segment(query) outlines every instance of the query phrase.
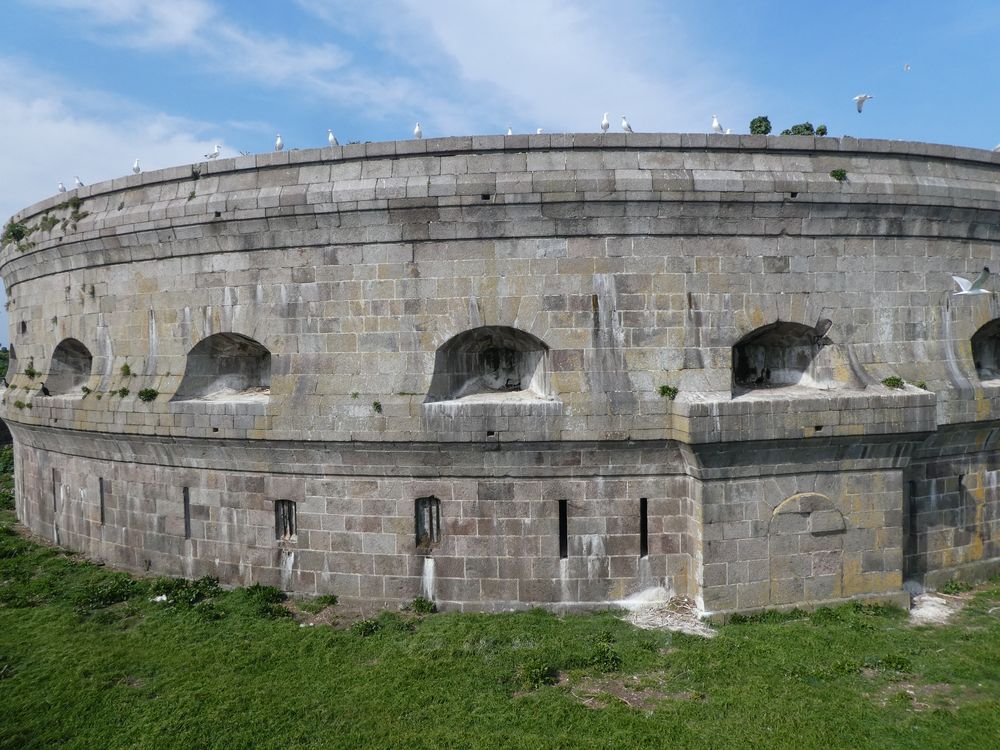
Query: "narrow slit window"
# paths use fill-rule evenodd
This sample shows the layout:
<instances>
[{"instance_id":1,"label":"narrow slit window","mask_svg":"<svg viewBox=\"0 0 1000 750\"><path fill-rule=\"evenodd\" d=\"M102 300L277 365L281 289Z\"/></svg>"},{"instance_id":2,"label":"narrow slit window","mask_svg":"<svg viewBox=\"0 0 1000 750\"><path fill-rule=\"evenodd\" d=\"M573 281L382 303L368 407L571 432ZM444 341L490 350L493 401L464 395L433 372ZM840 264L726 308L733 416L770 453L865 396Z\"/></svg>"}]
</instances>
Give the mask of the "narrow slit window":
<instances>
[{"instance_id":1,"label":"narrow slit window","mask_svg":"<svg viewBox=\"0 0 1000 750\"><path fill-rule=\"evenodd\" d=\"M52 469L52 505L54 511L58 511L58 498L61 481L61 476L58 469Z\"/></svg>"},{"instance_id":2,"label":"narrow slit window","mask_svg":"<svg viewBox=\"0 0 1000 750\"><path fill-rule=\"evenodd\" d=\"M289 500L277 500L275 503L275 515L276 537L279 540L294 540L297 532L296 525L296 502Z\"/></svg>"},{"instance_id":3,"label":"narrow slit window","mask_svg":"<svg viewBox=\"0 0 1000 750\"><path fill-rule=\"evenodd\" d=\"M967 516L965 496L965 488L964 475L960 474L958 477L957 495L958 499L958 526L967 526Z\"/></svg>"},{"instance_id":4,"label":"narrow slit window","mask_svg":"<svg viewBox=\"0 0 1000 750\"><path fill-rule=\"evenodd\" d=\"M184 531L184 539L191 539L191 524L190 497L189 488L185 486L183 489L183 509Z\"/></svg>"},{"instance_id":5,"label":"narrow slit window","mask_svg":"<svg viewBox=\"0 0 1000 750\"><path fill-rule=\"evenodd\" d=\"M559 555L562 560L568 557L568 500L563 499L559 501Z\"/></svg>"},{"instance_id":6,"label":"narrow slit window","mask_svg":"<svg viewBox=\"0 0 1000 750\"><path fill-rule=\"evenodd\" d=\"M639 526L640 540L639 544L640 552L640 557L644 557L648 556L648 498L640 498L639 505Z\"/></svg>"},{"instance_id":7,"label":"narrow slit window","mask_svg":"<svg viewBox=\"0 0 1000 750\"><path fill-rule=\"evenodd\" d=\"M99 480L99 515L100 525L105 525L106 521L105 492L106 492L105 481L102 476Z\"/></svg>"},{"instance_id":8,"label":"narrow slit window","mask_svg":"<svg viewBox=\"0 0 1000 750\"><path fill-rule=\"evenodd\" d=\"M440 500L434 496L415 499L415 528L416 546L421 547L428 547L437 545L440 541Z\"/></svg>"}]
</instances>

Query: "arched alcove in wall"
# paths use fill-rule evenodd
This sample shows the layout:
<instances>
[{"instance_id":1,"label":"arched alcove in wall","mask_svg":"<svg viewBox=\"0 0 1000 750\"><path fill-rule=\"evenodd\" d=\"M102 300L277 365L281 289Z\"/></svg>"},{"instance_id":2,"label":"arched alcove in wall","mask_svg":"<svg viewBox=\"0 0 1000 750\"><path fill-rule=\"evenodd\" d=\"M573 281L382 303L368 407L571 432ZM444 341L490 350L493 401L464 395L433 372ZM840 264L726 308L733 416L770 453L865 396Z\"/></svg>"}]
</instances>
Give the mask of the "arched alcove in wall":
<instances>
[{"instance_id":1,"label":"arched alcove in wall","mask_svg":"<svg viewBox=\"0 0 1000 750\"><path fill-rule=\"evenodd\" d=\"M267 398L269 396L271 355L267 348L255 340L238 333L227 332L211 335L194 346L187 355L184 376L173 400L214 400Z\"/></svg>"},{"instance_id":2,"label":"arched alcove in wall","mask_svg":"<svg viewBox=\"0 0 1000 750\"><path fill-rule=\"evenodd\" d=\"M61 341L53 351L45 383L51 395L58 395L75 393L80 394L80 388L88 382L92 371L93 356L87 347L77 339L68 338Z\"/></svg>"},{"instance_id":3,"label":"arched alcove in wall","mask_svg":"<svg viewBox=\"0 0 1000 750\"><path fill-rule=\"evenodd\" d=\"M1000 319L995 319L983 325L972 337L971 342L973 358L979 380L984 381L1000 381Z\"/></svg>"},{"instance_id":4,"label":"arched alcove in wall","mask_svg":"<svg viewBox=\"0 0 1000 750\"><path fill-rule=\"evenodd\" d=\"M776 605L802 601L821 601L839 598L843 595L843 541L847 526L844 517L831 499L819 493L805 492L787 498L774 509L768 527L768 559L770 582L769 604Z\"/></svg>"},{"instance_id":5,"label":"arched alcove in wall","mask_svg":"<svg viewBox=\"0 0 1000 750\"><path fill-rule=\"evenodd\" d=\"M822 345L821 340L813 327L793 322L779 321L756 329L739 341L733 348L733 372L734 384L745 388L768 387L787 385L818 385L813 372L813 363Z\"/></svg>"},{"instance_id":6,"label":"arched alcove in wall","mask_svg":"<svg viewBox=\"0 0 1000 750\"><path fill-rule=\"evenodd\" d=\"M456 335L443 344L436 352L434 372L427 398L428 402L479 397L487 398L505 395L542 398L548 398L547 359L549 349L543 341L529 333L515 328L503 326L482 326Z\"/></svg>"}]
</instances>

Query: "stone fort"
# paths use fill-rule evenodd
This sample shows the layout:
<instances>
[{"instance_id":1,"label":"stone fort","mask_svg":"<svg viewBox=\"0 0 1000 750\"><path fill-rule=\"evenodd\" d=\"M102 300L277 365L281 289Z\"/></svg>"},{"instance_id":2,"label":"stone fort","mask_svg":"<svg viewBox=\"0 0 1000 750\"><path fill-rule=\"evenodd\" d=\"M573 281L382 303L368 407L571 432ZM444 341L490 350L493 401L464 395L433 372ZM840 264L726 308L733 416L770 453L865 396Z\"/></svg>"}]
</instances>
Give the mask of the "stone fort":
<instances>
[{"instance_id":1,"label":"stone fort","mask_svg":"<svg viewBox=\"0 0 1000 750\"><path fill-rule=\"evenodd\" d=\"M263 154L131 175L38 202L11 219L25 231L3 247L0 268L9 299L12 362L0 407L15 441L17 515L30 530L75 551L129 570L279 586L287 591L392 603L428 596L447 609L601 606L651 592L689 596L713 614L864 598L906 602L905 582L931 585L1000 569L1000 308L996 294L958 295L950 277L1000 267L1000 153L919 143L833 138L658 134L567 134L413 140Z\"/></svg>"}]
</instances>

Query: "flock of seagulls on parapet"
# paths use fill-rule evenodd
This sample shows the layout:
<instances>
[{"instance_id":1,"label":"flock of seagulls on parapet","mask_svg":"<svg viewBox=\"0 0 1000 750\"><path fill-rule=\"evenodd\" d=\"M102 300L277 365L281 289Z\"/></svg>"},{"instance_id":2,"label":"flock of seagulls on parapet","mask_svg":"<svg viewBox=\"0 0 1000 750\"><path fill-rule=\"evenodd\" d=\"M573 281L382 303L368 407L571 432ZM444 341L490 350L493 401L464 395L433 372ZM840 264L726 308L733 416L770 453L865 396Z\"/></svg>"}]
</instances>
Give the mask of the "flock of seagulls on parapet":
<instances>
[{"instance_id":1,"label":"flock of seagulls on parapet","mask_svg":"<svg viewBox=\"0 0 1000 750\"><path fill-rule=\"evenodd\" d=\"M732 130L723 128L717 116L713 114L711 124L712 132L718 134L732 134ZM853 97L858 113L862 112L865 103L875 96L865 93ZM221 145L216 144L213 151L203 155L205 159L212 160L217 159L222 153ZM609 113L605 112L600 123L601 133L607 133L610 127ZM633 133L634 131L626 116L621 115L621 130L626 133ZM331 129L327 129L327 143L332 147L341 145ZM284 149L284 143L279 132L275 137L274 150L279 152ZM413 129L413 138L418 139L423 139L423 129L418 121ZM138 175L141 171L140 162L137 158L132 167L132 172ZM75 187L83 187L84 184L79 177L75 177ZM61 194L67 191L63 183L59 181L58 190ZM508 126L506 136L513 136L513 129ZM905 64L904 71L910 71L910 64ZM535 134L542 134L544 129L538 128ZM993 150L1000 151L1000 144Z\"/></svg>"}]
</instances>

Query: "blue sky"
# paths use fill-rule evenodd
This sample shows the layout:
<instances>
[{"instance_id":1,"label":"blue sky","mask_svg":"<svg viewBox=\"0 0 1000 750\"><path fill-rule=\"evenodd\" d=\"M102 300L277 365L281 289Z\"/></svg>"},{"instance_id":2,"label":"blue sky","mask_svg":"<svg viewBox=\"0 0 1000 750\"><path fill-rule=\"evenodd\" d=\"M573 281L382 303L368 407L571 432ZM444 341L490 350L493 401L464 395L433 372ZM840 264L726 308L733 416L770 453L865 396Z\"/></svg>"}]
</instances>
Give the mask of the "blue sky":
<instances>
[{"instance_id":1,"label":"blue sky","mask_svg":"<svg viewBox=\"0 0 1000 750\"><path fill-rule=\"evenodd\" d=\"M419 119L426 136L514 132L594 132L606 110L616 126L623 112L637 131L708 131L713 113L733 132L746 132L750 118L767 113L778 130L804 120L827 124L830 134L941 142L993 149L1000 141L999 54L1000 4L994 0L952 2L731 2L495 0L246 1L204 0L8 0L4 4L4 39L0 51L0 215L4 218L79 176L89 183L126 174L136 157L146 170L194 162L219 142L225 155L270 150L277 131L289 147L320 147L330 127L341 141L405 139ZM851 97L864 91L876 95L860 116ZM7 342L6 320L0 338Z\"/></svg>"}]
</instances>

